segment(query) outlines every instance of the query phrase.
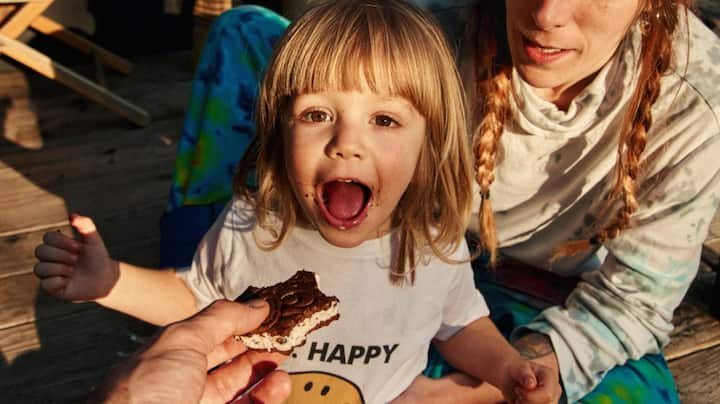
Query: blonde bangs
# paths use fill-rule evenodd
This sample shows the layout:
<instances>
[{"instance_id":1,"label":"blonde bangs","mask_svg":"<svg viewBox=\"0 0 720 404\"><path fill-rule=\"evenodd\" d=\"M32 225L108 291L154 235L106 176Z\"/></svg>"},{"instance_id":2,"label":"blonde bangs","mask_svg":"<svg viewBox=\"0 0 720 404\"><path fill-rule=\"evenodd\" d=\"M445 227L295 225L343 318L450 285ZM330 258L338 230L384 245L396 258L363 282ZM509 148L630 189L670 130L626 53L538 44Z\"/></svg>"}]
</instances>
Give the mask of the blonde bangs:
<instances>
[{"instance_id":1,"label":"blonde bangs","mask_svg":"<svg viewBox=\"0 0 720 404\"><path fill-rule=\"evenodd\" d=\"M335 7L330 2L309 10L307 15L291 26L287 41L283 43L276 57L275 65L281 67L269 73L269 93L277 97L277 101L290 98L299 94L329 91L346 91L361 90L363 79L371 91L385 96L400 96L408 100L428 119L443 109L441 100L442 84L437 79L442 73L434 61L442 60L447 55L441 55L444 46L442 35L431 30L420 31L427 27L417 23L421 16L408 13L386 13L387 5L379 7L369 2L363 5L353 4L346 7ZM434 36L430 43L416 40ZM417 80L426 76L429 80Z\"/></svg>"}]
</instances>

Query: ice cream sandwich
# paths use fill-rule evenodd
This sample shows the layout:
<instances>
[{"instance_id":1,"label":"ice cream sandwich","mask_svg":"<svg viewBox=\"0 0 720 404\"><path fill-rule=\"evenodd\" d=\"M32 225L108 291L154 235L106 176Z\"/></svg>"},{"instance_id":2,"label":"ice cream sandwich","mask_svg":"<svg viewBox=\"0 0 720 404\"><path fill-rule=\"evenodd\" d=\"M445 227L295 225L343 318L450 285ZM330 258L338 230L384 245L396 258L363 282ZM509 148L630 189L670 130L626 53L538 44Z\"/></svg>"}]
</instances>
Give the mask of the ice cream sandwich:
<instances>
[{"instance_id":1,"label":"ice cream sandwich","mask_svg":"<svg viewBox=\"0 0 720 404\"><path fill-rule=\"evenodd\" d=\"M260 288L251 286L240 296L235 301L242 302L259 298L268 302L270 310L267 318L258 328L244 335L236 336L236 339L242 342L250 349L280 352L288 355L294 348L304 344L307 336L310 332L328 325L339 318L338 303L338 297L325 295L318 287L317 276L312 272L300 270L286 281L270 286Z\"/></svg>"}]
</instances>

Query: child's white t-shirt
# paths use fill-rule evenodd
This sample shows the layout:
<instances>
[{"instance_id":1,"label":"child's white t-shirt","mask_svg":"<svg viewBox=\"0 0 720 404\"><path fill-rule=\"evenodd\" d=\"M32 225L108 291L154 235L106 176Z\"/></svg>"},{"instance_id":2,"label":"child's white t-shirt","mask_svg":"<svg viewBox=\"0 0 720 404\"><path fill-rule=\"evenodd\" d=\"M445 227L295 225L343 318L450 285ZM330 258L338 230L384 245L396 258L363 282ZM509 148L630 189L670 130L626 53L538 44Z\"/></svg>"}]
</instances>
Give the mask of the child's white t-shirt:
<instances>
[{"instance_id":1,"label":"child's white t-shirt","mask_svg":"<svg viewBox=\"0 0 720 404\"><path fill-rule=\"evenodd\" d=\"M290 373L293 381L293 397L307 396L301 402L346 402L385 403L402 393L426 366L429 344L433 338L446 340L463 327L489 313L486 303L474 285L470 263L448 264L435 257L428 257L417 267L414 285L399 287L392 284L389 278L391 235L368 241L354 248L340 248L327 243L317 231L295 227L277 249L266 251L259 249L253 236L254 212L244 200L236 199L231 202L206 235L198 248L192 266L177 272L196 296L199 309L222 297L233 301L249 286L261 287L284 281L301 268L318 274L320 289L326 294L338 297L340 318L329 326L312 332L304 345L295 349L290 359L283 363L282 368ZM459 260L468 259L468 248L464 242L450 257ZM262 238L269 235L258 228L255 232Z\"/></svg>"}]
</instances>

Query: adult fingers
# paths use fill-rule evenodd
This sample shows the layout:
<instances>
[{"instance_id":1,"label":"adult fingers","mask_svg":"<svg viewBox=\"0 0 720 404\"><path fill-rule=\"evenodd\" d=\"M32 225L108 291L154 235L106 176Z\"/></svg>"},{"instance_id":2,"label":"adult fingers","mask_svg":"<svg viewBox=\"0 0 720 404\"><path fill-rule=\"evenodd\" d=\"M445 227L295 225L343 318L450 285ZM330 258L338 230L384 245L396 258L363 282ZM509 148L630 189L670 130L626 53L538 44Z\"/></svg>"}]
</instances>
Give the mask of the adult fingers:
<instances>
[{"instance_id":1,"label":"adult fingers","mask_svg":"<svg viewBox=\"0 0 720 404\"><path fill-rule=\"evenodd\" d=\"M242 355L238 356L230 362L216 369L208 375L205 395L218 398L223 402L227 402L236 397L237 393L244 391L277 367L277 363L263 361L252 351Z\"/></svg>"},{"instance_id":2,"label":"adult fingers","mask_svg":"<svg viewBox=\"0 0 720 404\"><path fill-rule=\"evenodd\" d=\"M71 276L74 272L74 267L69 265L62 264L49 262L40 262L34 266L34 272L37 277L42 278L46 278L58 276L65 276L63 277Z\"/></svg>"},{"instance_id":3,"label":"adult fingers","mask_svg":"<svg viewBox=\"0 0 720 404\"><path fill-rule=\"evenodd\" d=\"M219 300L189 319L169 326L160 337L167 349L176 348L189 348L207 355L213 351L231 336L244 334L258 327L267 316L269 309L267 302L260 300L254 300L243 304L231 302L224 300Z\"/></svg>"},{"instance_id":4,"label":"adult fingers","mask_svg":"<svg viewBox=\"0 0 720 404\"><path fill-rule=\"evenodd\" d=\"M207 355L208 369L211 369L240 355L249 350L243 343L236 340L234 336L229 338L219 345L211 352ZM274 353L263 351L255 351L248 353L254 358L258 358L257 361L268 361L276 363L280 363L287 358L287 356L279 353Z\"/></svg>"},{"instance_id":5,"label":"adult fingers","mask_svg":"<svg viewBox=\"0 0 720 404\"><path fill-rule=\"evenodd\" d=\"M285 402L284 401L290 396L292 385L290 377L286 372L276 370L267 375L248 395L251 400L250 403L257 403L272 404Z\"/></svg>"},{"instance_id":6,"label":"adult fingers","mask_svg":"<svg viewBox=\"0 0 720 404\"><path fill-rule=\"evenodd\" d=\"M71 252L78 253L82 250L82 244L70 236L63 234L58 230L45 233L43 237L43 243L54 247L63 249Z\"/></svg>"},{"instance_id":7,"label":"adult fingers","mask_svg":"<svg viewBox=\"0 0 720 404\"><path fill-rule=\"evenodd\" d=\"M291 388L291 381L289 375L282 371L275 370L276 364L265 362L252 363L252 360L248 360L247 355L243 355L232 362L219 368L208 376L206 387L201 402L263 403L267 404L276 403L281 403L289 396Z\"/></svg>"},{"instance_id":8,"label":"adult fingers","mask_svg":"<svg viewBox=\"0 0 720 404\"><path fill-rule=\"evenodd\" d=\"M208 370L213 368L247 351L247 347L233 337L230 337L218 346L211 352L207 354L207 366Z\"/></svg>"},{"instance_id":9,"label":"adult fingers","mask_svg":"<svg viewBox=\"0 0 720 404\"><path fill-rule=\"evenodd\" d=\"M78 261L78 256L74 253L61 248L59 248L45 244L41 244L35 248L35 255L39 260L44 261L60 263L69 265L73 265Z\"/></svg>"}]
</instances>

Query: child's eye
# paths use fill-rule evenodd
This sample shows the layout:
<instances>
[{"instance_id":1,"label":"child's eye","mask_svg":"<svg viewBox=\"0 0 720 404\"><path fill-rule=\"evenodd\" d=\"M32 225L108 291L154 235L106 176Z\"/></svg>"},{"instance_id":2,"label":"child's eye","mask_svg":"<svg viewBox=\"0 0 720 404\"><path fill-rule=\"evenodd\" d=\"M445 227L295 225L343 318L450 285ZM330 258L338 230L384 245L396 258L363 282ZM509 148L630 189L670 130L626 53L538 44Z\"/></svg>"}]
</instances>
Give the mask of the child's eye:
<instances>
[{"instance_id":1,"label":"child's eye","mask_svg":"<svg viewBox=\"0 0 720 404\"><path fill-rule=\"evenodd\" d=\"M399 126L399 123L394 119L386 115L378 115L373 118L374 124L384 127L394 127Z\"/></svg>"},{"instance_id":2,"label":"child's eye","mask_svg":"<svg viewBox=\"0 0 720 404\"><path fill-rule=\"evenodd\" d=\"M332 119L329 113L321 110L311 110L313 111L308 111L301 114L301 120L309 122L324 122L331 121Z\"/></svg>"}]
</instances>

